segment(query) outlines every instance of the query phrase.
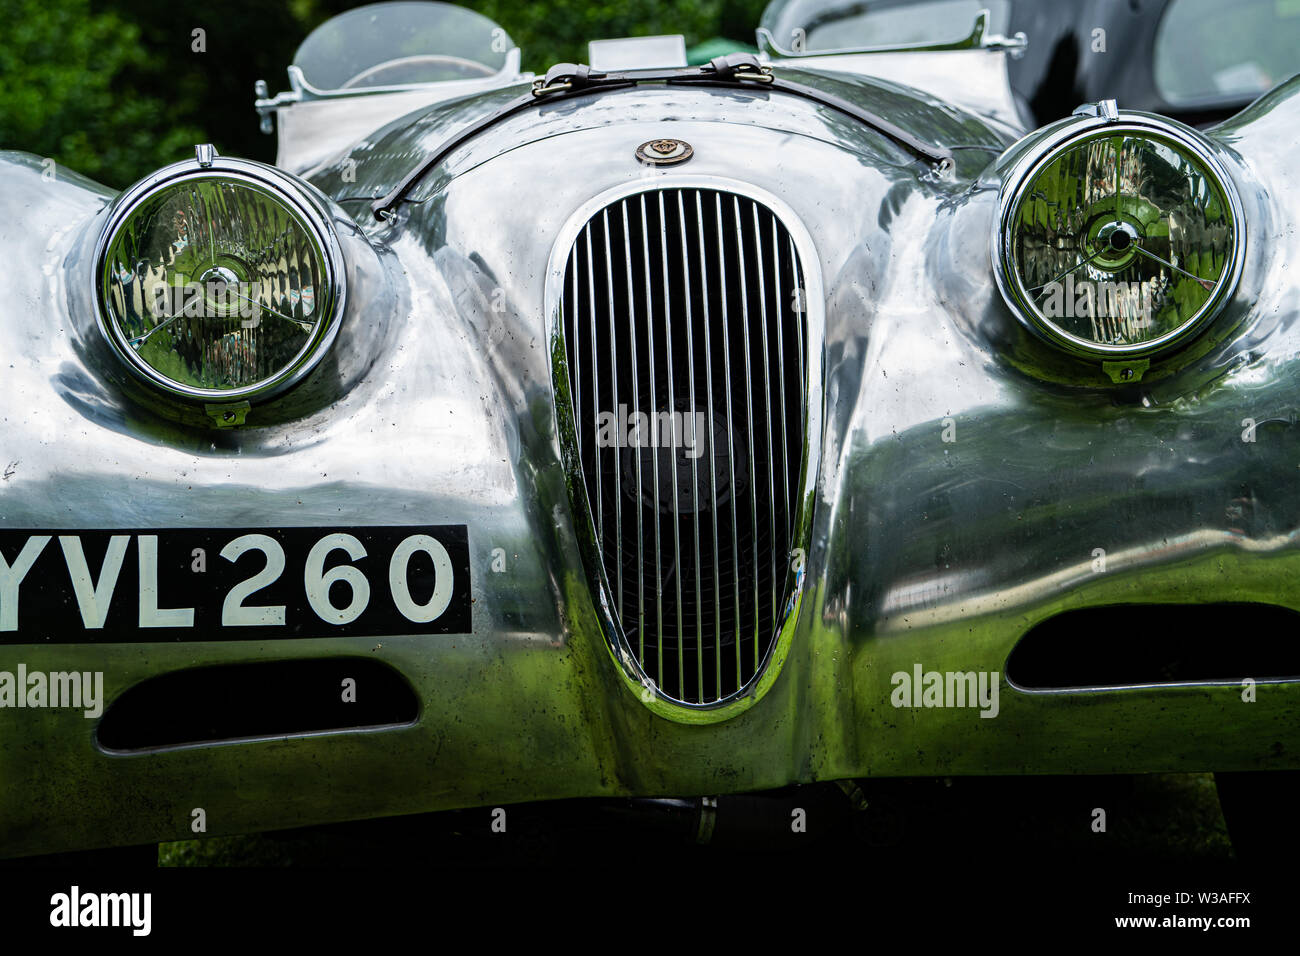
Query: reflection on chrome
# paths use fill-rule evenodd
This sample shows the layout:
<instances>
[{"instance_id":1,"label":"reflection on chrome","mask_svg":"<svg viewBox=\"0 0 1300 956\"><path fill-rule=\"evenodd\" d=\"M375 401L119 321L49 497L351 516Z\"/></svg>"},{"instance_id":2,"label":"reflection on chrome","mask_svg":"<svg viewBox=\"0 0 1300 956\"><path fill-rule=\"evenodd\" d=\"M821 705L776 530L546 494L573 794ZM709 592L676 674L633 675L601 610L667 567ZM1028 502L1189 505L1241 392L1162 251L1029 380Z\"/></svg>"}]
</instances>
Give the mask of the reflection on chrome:
<instances>
[{"instance_id":1,"label":"reflection on chrome","mask_svg":"<svg viewBox=\"0 0 1300 956\"><path fill-rule=\"evenodd\" d=\"M1097 556L1091 555L1056 571L1013 585L973 593L959 589L960 575L952 578L945 589L930 588L920 589L914 584L904 584L887 591L882 600L883 613L876 629L881 634L949 624L1008 609L1030 607L1079 587L1098 574ZM1295 547L1300 538L1300 531L1260 538L1246 537L1238 531L1202 529L1161 540L1159 544L1136 546L1104 554L1105 574L1109 575L1148 567L1161 566L1227 549L1256 553L1276 552Z\"/></svg>"},{"instance_id":2,"label":"reflection on chrome","mask_svg":"<svg viewBox=\"0 0 1300 956\"><path fill-rule=\"evenodd\" d=\"M320 243L298 213L264 189L213 175L165 186L143 200L124 220L109 245L105 267L108 300L117 329L147 367L180 386L213 390L231 390L254 386L277 375L308 346L323 316L315 307L317 287L328 286L327 267Z\"/></svg>"},{"instance_id":3,"label":"reflection on chrome","mask_svg":"<svg viewBox=\"0 0 1300 956\"><path fill-rule=\"evenodd\" d=\"M1171 342L1207 316L1223 298L1235 275L1242 229L1231 184L1213 168L1212 158L1196 149L1189 130L1187 143L1165 131L1135 123L1093 125L1045 152L1012 184L1003 223L1002 254L1012 292L1038 329L1075 351L1133 353Z\"/></svg>"}]
</instances>

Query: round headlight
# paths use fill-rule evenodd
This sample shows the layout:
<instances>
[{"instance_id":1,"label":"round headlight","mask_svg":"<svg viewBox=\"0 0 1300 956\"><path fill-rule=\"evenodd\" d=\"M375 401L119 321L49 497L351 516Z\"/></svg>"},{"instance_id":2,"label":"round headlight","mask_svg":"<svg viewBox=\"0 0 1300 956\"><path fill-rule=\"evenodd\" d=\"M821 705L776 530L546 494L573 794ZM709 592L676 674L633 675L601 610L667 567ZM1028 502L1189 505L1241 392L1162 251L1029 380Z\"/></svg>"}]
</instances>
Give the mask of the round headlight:
<instances>
[{"instance_id":1,"label":"round headlight","mask_svg":"<svg viewBox=\"0 0 1300 956\"><path fill-rule=\"evenodd\" d=\"M165 169L124 193L101 237L97 261L101 325L109 340L137 374L171 395L208 404L266 399L297 382L317 364L336 330L343 290L337 238L322 206L290 177L258 163L207 156L202 162L184 162Z\"/></svg>"},{"instance_id":2,"label":"round headlight","mask_svg":"<svg viewBox=\"0 0 1300 956\"><path fill-rule=\"evenodd\" d=\"M1004 181L994 247L995 275L1008 303L1035 332L1074 354L1103 359L1147 355L1185 343L1218 309L1233 290L1241 269L1244 246L1243 216L1234 185L1206 142L1190 129L1139 113L1071 121L1020 158Z\"/></svg>"}]
</instances>

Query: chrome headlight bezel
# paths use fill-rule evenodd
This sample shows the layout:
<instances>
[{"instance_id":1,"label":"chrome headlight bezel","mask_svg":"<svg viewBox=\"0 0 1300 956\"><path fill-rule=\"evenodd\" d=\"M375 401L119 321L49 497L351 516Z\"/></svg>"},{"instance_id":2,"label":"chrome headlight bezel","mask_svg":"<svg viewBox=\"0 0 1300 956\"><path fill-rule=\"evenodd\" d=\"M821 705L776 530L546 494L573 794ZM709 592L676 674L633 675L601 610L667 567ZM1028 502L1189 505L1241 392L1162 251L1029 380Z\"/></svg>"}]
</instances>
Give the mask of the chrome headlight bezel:
<instances>
[{"instance_id":1,"label":"chrome headlight bezel","mask_svg":"<svg viewBox=\"0 0 1300 956\"><path fill-rule=\"evenodd\" d=\"M1223 309L1237 289L1245 261L1247 230L1243 206L1235 181L1212 143L1196 130L1151 114L1125 110L1112 116L1076 116L1062 122L1021 150L1003 175L991 245L994 279L1003 298L1018 320L1036 336L1076 358L1102 362L1148 359L1172 352L1191 343ZM1224 198L1233 221L1229 260L1208 298L1190 319L1158 337L1129 346L1089 341L1059 327L1036 307L1023 282L1012 256L1014 224L1027 188L1044 168L1068 150L1088 140L1116 135L1127 135L1152 140L1191 157L1211 179Z\"/></svg>"},{"instance_id":2,"label":"chrome headlight bezel","mask_svg":"<svg viewBox=\"0 0 1300 956\"><path fill-rule=\"evenodd\" d=\"M321 362L337 337L346 302L346 268L341 244L325 202L293 177L273 167L250 160L204 155L200 148L200 158L174 163L137 182L119 196L97 238L93 258L96 322L107 343L133 376L170 398L189 404L216 405L265 403L303 381ZM110 294L109 253L120 233L143 204L163 190L200 179L232 182L261 193L286 208L308 235L322 259L326 289L315 300L321 316L307 340L291 360L272 375L253 384L227 389L213 389L187 385L167 377L139 356L116 321Z\"/></svg>"}]
</instances>

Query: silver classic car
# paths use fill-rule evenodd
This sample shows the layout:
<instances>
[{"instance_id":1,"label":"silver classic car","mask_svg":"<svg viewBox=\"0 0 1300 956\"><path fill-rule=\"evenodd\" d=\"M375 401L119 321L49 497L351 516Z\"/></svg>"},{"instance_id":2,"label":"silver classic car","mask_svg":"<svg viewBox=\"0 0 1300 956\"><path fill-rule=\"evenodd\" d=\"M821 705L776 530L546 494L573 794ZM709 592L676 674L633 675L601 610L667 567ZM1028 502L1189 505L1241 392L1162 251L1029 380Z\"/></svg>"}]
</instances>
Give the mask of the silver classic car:
<instances>
[{"instance_id":1,"label":"silver classic car","mask_svg":"<svg viewBox=\"0 0 1300 956\"><path fill-rule=\"evenodd\" d=\"M758 30L758 48L689 65L681 36L594 41L586 62L528 75L506 30L478 14L442 3L381 3L346 12L308 36L281 93L259 83L255 109L279 145L276 165L230 157L210 143L119 193L30 153L0 152L0 382L0 856L15 857L568 797L649 798L691 808L704 834L726 795L890 777L1217 771L1228 809L1275 840L1295 816L1274 810L1300 767L1300 283L1299 79L1285 79L1227 120L1204 130L1104 95L1041 127L1012 75L1035 42L1004 3L847 4L837 0L776 0ZM1215 53L1228 85L1267 74L1241 49ZM1273 4L1279 30L1294 30L1299 12Z\"/></svg>"}]
</instances>

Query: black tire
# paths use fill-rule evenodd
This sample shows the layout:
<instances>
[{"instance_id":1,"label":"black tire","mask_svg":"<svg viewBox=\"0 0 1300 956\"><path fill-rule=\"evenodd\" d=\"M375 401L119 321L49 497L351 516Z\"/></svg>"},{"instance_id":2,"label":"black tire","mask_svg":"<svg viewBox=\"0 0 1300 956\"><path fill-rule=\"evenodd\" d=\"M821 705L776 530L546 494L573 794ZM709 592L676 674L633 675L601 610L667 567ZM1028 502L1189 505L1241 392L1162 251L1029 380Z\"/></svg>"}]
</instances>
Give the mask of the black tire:
<instances>
[{"instance_id":1,"label":"black tire","mask_svg":"<svg viewBox=\"0 0 1300 956\"><path fill-rule=\"evenodd\" d=\"M1245 860L1273 859L1300 851L1300 771L1221 772L1215 775L1221 808L1237 858Z\"/></svg>"}]
</instances>

